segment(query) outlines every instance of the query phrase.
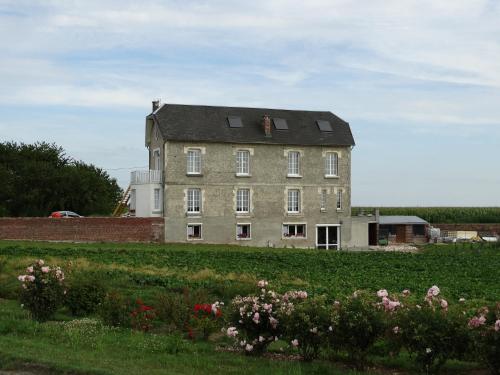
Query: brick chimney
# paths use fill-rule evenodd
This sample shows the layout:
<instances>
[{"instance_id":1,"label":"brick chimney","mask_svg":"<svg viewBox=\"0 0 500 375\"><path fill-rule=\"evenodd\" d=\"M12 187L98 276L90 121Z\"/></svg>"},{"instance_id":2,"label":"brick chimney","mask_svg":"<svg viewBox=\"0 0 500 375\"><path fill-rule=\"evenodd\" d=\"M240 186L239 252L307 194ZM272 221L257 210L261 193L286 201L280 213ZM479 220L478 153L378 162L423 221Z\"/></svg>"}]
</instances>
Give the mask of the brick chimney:
<instances>
[{"instance_id":1,"label":"brick chimney","mask_svg":"<svg viewBox=\"0 0 500 375\"><path fill-rule=\"evenodd\" d=\"M269 115L264 115L263 118L263 123L262 121L264 132L266 137L270 137L272 136L271 131L271 119Z\"/></svg>"},{"instance_id":2,"label":"brick chimney","mask_svg":"<svg viewBox=\"0 0 500 375\"><path fill-rule=\"evenodd\" d=\"M160 104L160 100L155 100L153 101L152 102L152 112L156 111L159 108Z\"/></svg>"}]
</instances>

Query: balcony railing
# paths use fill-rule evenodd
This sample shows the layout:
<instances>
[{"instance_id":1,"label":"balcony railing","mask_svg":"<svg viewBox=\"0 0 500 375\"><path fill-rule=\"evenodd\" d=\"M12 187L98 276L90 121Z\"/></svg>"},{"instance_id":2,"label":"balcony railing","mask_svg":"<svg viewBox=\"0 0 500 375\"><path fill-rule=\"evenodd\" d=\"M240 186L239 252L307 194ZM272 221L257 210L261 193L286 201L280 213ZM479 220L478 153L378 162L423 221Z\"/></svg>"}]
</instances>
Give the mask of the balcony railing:
<instances>
[{"instance_id":1,"label":"balcony railing","mask_svg":"<svg viewBox=\"0 0 500 375\"><path fill-rule=\"evenodd\" d=\"M131 184L140 184L161 183L162 181L162 171L160 170L147 170L145 171L132 171L131 174Z\"/></svg>"}]
</instances>

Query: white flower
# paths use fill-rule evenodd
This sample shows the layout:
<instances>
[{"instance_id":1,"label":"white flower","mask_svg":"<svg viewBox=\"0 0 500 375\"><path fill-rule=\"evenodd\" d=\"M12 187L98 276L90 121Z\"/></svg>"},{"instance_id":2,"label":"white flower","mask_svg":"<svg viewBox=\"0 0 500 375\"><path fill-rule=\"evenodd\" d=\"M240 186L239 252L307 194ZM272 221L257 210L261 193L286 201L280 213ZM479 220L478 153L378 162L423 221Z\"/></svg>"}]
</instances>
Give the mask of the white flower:
<instances>
[{"instance_id":1,"label":"white flower","mask_svg":"<svg viewBox=\"0 0 500 375\"><path fill-rule=\"evenodd\" d=\"M377 290L377 295L379 298L388 297L388 293L386 289L382 289L378 291Z\"/></svg>"},{"instance_id":2,"label":"white flower","mask_svg":"<svg viewBox=\"0 0 500 375\"><path fill-rule=\"evenodd\" d=\"M396 326L392 328L393 332L393 333L398 334L400 332L400 328L397 326Z\"/></svg>"},{"instance_id":3,"label":"white flower","mask_svg":"<svg viewBox=\"0 0 500 375\"><path fill-rule=\"evenodd\" d=\"M19 274L18 279L20 282L25 282L25 281L27 277L27 275L20 275Z\"/></svg>"},{"instance_id":4,"label":"white flower","mask_svg":"<svg viewBox=\"0 0 500 375\"><path fill-rule=\"evenodd\" d=\"M435 297L439 295L440 291L439 287L435 285L434 285L428 290L427 295L429 297Z\"/></svg>"},{"instance_id":5,"label":"white flower","mask_svg":"<svg viewBox=\"0 0 500 375\"><path fill-rule=\"evenodd\" d=\"M460 303L464 303L465 302L465 298L460 298L459 301Z\"/></svg>"},{"instance_id":6,"label":"white flower","mask_svg":"<svg viewBox=\"0 0 500 375\"><path fill-rule=\"evenodd\" d=\"M48 273L50 270L51 269L47 266L43 267L41 267L41 271L44 273Z\"/></svg>"},{"instance_id":7,"label":"white flower","mask_svg":"<svg viewBox=\"0 0 500 375\"><path fill-rule=\"evenodd\" d=\"M241 342L240 340L240 346L242 346L242 347L246 345L246 340L242 340Z\"/></svg>"},{"instance_id":8,"label":"white flower","mask_svg":"<svg viewBox=\"0 0 500 375\"><path fill-rule=\"evenodd\" d=\"M247 344L246 345L245 350L249 352L253 350L253 345Z\"/></svg>"},{"instance_id":9,"label":"white flower","mask_svg":"<svg viewBox=\"0 0 500 375\"><path fill-rule=\"evenodd\" d=\"M310 329L310 332L316 334L318 331L317 327L312 327L314 328Z\"/></svg>"},{"instance_id":10,"label":"white flower","mask_svg":"<svg viewBox=\"0 0 500 375\"><path fill-rule=\"evenodd\" d=\"M259 336L258 341L261 342L265 341L264 337L263 336Z\"/></svg>"},{"instance_id":11,"label":"white flower","mask_svg":"<svg viewBox=\"0 0 500 375\"><path fill-rule=\"evenodd\" d=\"M44 265L44 261L41 259L40 258L37 262L38 265L43 266Z\"/></svg>"},{"instance_id":12,"label":"white flower","mask_svg":"<svg viewBox=\"0 0 500 375\"><path fill-rule=\"evenodd\" d=\"M291 345L294 347L298 347L299 345L299 341L296 339L295 339L291 341Z\"/></svg>"},{"instance_id":13,"label":"white flower","mask_svg":"<svg viewBox=\"0 0 500 375\"><path fill-rule=\"evenodd\" d=\"M238 335L238 331L237 331L236 327L230 327L228 328L226 333L228 337L233 337L233 338L237 336Z\"/></svg>"},{"instance_id":14,"label":"white flower","mask_svg":"<svg viewBox=\"0 0 500 375\"><path fill-rule=\"evenodd\" d=\"M260 280L257 284L258 287L261 288L265 288L268 284L269 283L265 280Z\"/></svg>"},{"instance_id":15,"label":"white flower","mask_svg":"<svg viewBox=\"0 0 500 375\"><path fill-rule=\"evenodd\" d=\"M426 348L426 353L428 354L432 352L432 349L430 348Z\"/></svg>"},{"instance_id":16,"label":"white flower","mask_svg":"<svg viewBox=\"0 0 500 375\"><path fill-rule=\"evenodd\" d=\"M28 268L27 266L26 272L31 273L33 273L33 266L29 266Z\"/></svg>"},{"instance_id":17,"label":"white flower","mask_svg":"<svg viewBox=\"0 0 500 375\"><path fill-rule=\"evenodd\" d=\"M328 329L331 333L333 331L333 327L331 326L329 326Z\"/></svg>"}]
</instances>

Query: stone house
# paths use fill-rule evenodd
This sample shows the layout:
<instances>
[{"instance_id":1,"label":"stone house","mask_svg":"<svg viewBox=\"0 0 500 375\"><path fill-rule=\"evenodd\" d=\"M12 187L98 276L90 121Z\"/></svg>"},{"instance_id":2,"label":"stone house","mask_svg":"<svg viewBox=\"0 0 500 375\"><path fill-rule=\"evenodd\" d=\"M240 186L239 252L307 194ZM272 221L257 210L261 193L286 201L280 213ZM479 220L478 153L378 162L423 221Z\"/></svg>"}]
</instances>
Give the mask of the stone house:
<instances>
[{"instance_id":1,"label":"stone house","mask_svg":"<svg viewBox=\"0 0 500 375\"><path fill-rule=\"evenodd\" d=\"M153 112L146 117L145 144L149 151L149 171L132 171L131 182L130 213L136 216L159 216L165 219L165 242L238 244L242 245L334 249L368 243L367 223L357 223L358 227L354 232L361 234L359 239L352 238L351 195L351 151L355 143L348 123L329 112L166 104L153 103Z\"/></svg>"}]
</instances>

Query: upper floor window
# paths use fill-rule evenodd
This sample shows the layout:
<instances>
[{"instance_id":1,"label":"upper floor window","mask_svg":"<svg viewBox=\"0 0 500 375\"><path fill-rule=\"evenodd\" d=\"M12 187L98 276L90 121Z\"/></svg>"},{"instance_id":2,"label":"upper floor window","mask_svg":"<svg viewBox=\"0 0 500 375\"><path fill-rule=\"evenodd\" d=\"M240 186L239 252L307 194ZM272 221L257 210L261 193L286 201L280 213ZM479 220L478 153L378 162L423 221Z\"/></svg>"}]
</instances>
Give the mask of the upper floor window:
<instances>
[{"instance_id":1,"label":"upper floor window","mask_svg":"<svg viewBox=\"0 0 500 375\"><path fill-rule=\"evenodd\" d=\"M236 212L239 213L248 213L250 210L250 190L248 189L239 189L237 190L236 199Z\"/></svg>"},{"instance_id":2,"label":"upper floor window","mask_svg":"<svg viewBox=\"0 0 500 375\"><path fill-rule=\"evenodd\" d=\"M247 150L238 150L236 154L236 174L239 175L249 175L250 171L250 152Z\"/></svg>"},{"instance_id":3,"label":"upper floor window","mask_svg":"<svg viewBox=\"0 0 500 375\"><path fill-rule=\"evenodd\" d=\"M288 176L299 176L300 174L300 152L296 151L289 151L288 154Z\"/></svg>"},{"instance_id":4,"label":"upper floor window","mask_svg":"<svg viewBox=\"0 0 500 375\"><path fill-rule=\"evenodd\" d=\"M201 211L201 193L200 189L196 188L192 188L187 190L187 212L190 213L200 213Z\"/></svg>"},{"instance_id":5,"label":"upper floor window","mask_svg":"<svg viewBox=\"0 0 500 375\"><path fill-rule=\"evenodd\" d=\"M296 189L290 189L289 191L288 189L287 205L287 209L288 213L299 213L300 211L300 190Z\"/></svg>"},{"instance_id":6,"label":"upper floor window","mask_svg":"<svg viewBox=\"0 0 500 375\"><path fill-rule=\"evenodd\" d=\"M191 149L187 151L187 174L201 174L201 150L199 149Z\"/></svg>"},{"instance_id":7,"label":"upper floor window","mask_svg":"<svg viewBox=\"0 0 500 375\"><path fill-rule=\"evenodd\" d=\"M161 150L157 149L153 151L153 169L155 170L159 170L161 169L161 165L160 160L161 162L160 155L160 151Z\"/></svg>"},{"instance_id":8,"label":"upper floor window","mask_svg":"<svg viewBox=\"0 0 500 375\"><path fill-rule=\"evenodd\" d=\"M160 210L161 200L160 190L159 188L155 188L154 191L154 210Z\"/></svg>"},{"instance_id":9,"label":"upper floor window","mask_svg":"<svg viewBox=\"0 0 500 375\"><path fill-rule=\"evenodd\" d=\"M337 192L337 210L342 210L343 208L343 192L340 188Z\"/></svg>"},{"instance_id":10,"label":"upper floor window","mask_svg":"<svg viewBox=\"0 0 500 375\"><path fill-rule=\"evenodd\" d=\"M326 212L327 198L327 193L328 193L326 189L322 189L321 191L320 200L320 211L324 212L325 210Z\"/></svg>"},{"instance_id":11,"label":"upper floor window","mask_svg":"<svg viewBox=\"0 0 500 375\"><path fill-rule=\"evenodd\" d=\"M325 165L325 176L328 177L338 176L338 154L335 152L328 152L327 154L326 152Z\"/></svg>"}]
</instances>

